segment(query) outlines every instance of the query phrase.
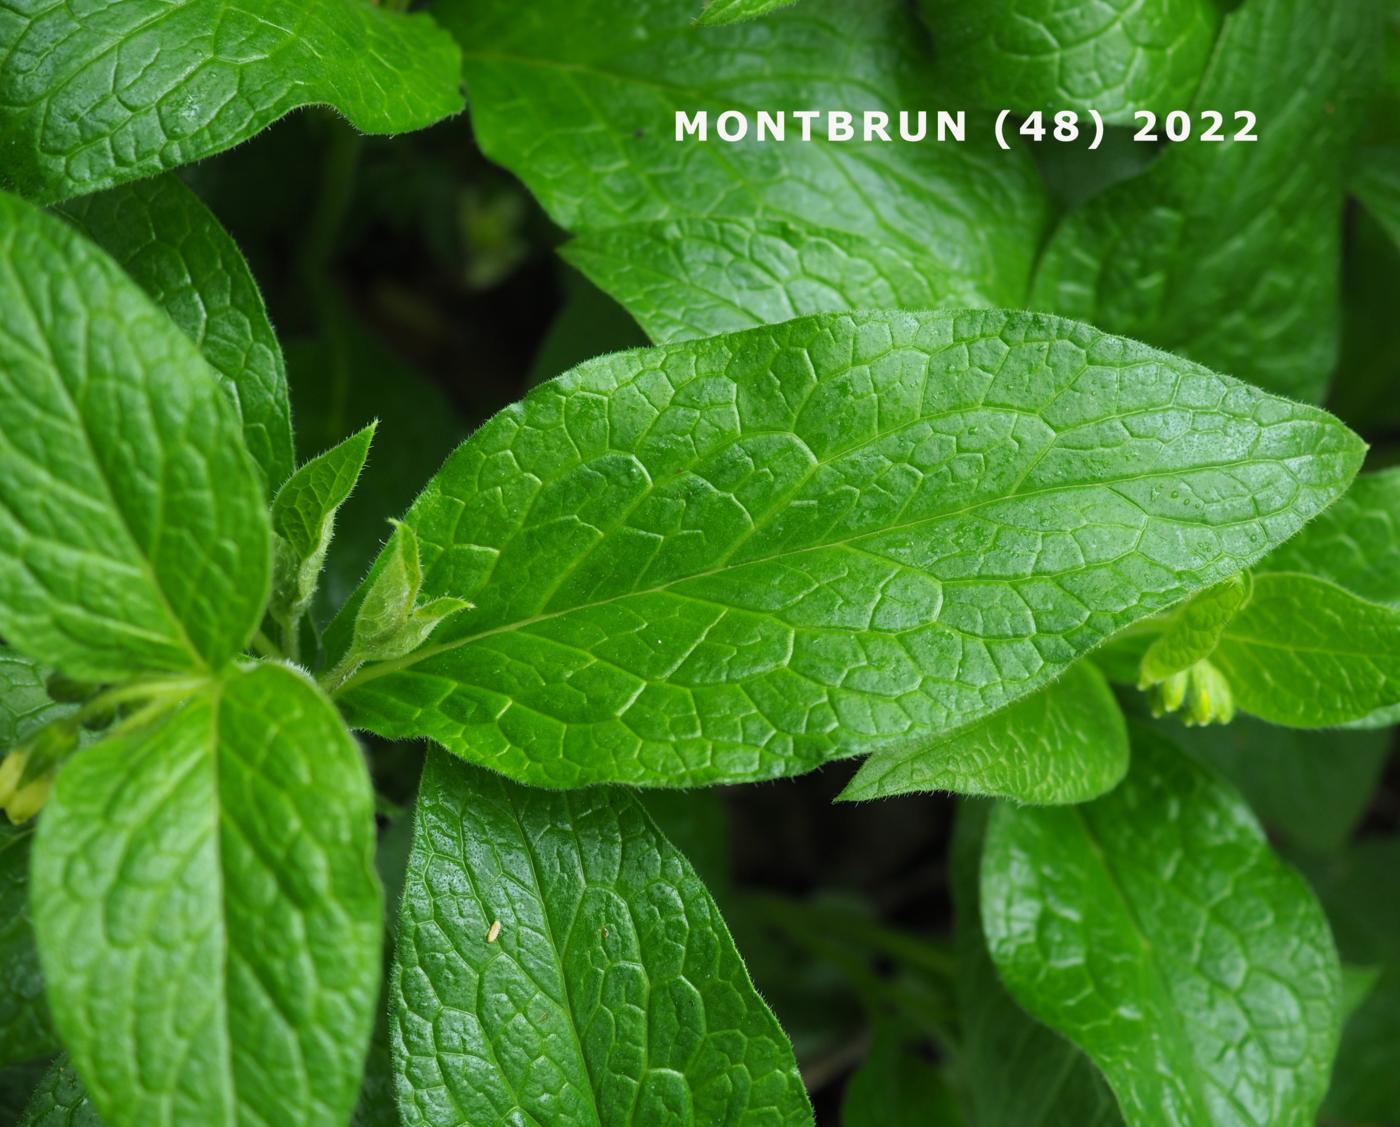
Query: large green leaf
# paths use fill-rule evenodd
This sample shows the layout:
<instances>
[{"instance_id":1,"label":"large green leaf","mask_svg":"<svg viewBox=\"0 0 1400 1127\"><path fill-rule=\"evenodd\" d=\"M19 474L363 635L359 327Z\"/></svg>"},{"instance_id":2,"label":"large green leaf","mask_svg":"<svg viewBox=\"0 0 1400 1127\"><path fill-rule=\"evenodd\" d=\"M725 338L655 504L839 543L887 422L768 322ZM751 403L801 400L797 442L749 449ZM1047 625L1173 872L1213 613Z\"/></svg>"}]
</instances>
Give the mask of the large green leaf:
<instances>
[{"instance_id":1,"label":"large green leaf","mask_svg":"<svg viewBox=\"0 0 1400 1127\"><path fill-rule=\"evenodd\" d=\"M1091 321L1109 331L1137 337L1286 395L1319 400L1336 361L1341 220L1347 152L1360 120L1361 96L1369 92L1380 39L1376 0L1321 5L1312 0L1246 0L1226 21L1213 59L1193 104L1193 112L1249 110L1258 114L1257 141L1212 143L1195 138L1172 146L1144 173L1089 202L1060 226L1041 261L1032 298L1034 306ZM1230 138L1241 124L1228 116L1222 130Z\"/></svg>"},{"instance_id":2,"label":"large green leaf","mask_svg":"<svg viewBox=\"0 0 1400 1127\"><path fill-rule=\"evenodd\" d=\"M612 780L671 787L799 773L834 757L935 738L1045 685L1107 635L1239 569L1290 534L1343 490L1361 460L1362 444L1331 417L1087 327L1027 313L829 315L724 337L603 357L541 387L485 425L452 456L405 518L423 547L423 600L449 595L473 601L421 650L351 677L342 698L356 723L392 737L431 737L460 754L523 780L557 786Z\"/></svg>"},{"instance_id":3,"label":"large green leaf","mask_svg":"<svg viewBox=\"0 0 1400 1127\"><path fill-rule=\"evenodd\" d=\"M1400 610L1366 601L1328 581L1294 573L1262 573L1255 578L1251 598L1226 629L1210 660L1226 677L1238 707L1273 724L1303 728L1330 727L1357 721L1400 704Z\"/></svg>"},{"instance_id":4,"label":"large green leaf","mask_svg":"<svg viewBox=\"0 0 1400 1127\"><path fill-rule=\"evenodd\" d=\"M96 0L76 7L66 0L23 0L0 11L0 181L44 203L99 190L209 156L247 139L295 107L324 102L338 109L363 133L395 133L424 127L460 109L459 54L450 38L423 15L406 15L360 0L304 0L290 7L274 0Z\"/></svg>"},{"instance_id":5,"label":"large green leaf","mask_svg":"<svg viewBox=\"0 0 1400 1127\"><path fill-rule=\"evenodd\" d=\"M1097 1069L1075 1045L1027 1014L1007 992L990 958L982 928L978 894L979 874L987 818L993 804L983 801L960 802L949 857L958 972L956 981L961 1037L956 1058L958 1085L971 1123L977 1127L1122 1127L1115 1099Z\"/></svg>"},{"instance_id":6,"label":"large green leaf","mask_svg":"<svg viewBox=\"0 0 1400 1127\"><path fill-rule=\"evenodd\" d=\"M946 791L967 794L1001 796L1036 805L1085 802L1113 788L1127 771L1129 757L1128 736L1123 716L1103 675L1088 661L1073 665L1060 680L937 742L892 748L869 757L839 797L844 800L870 799L911 792Z\"/></svg>"},{"instance_id":7,"label":"large green leaf","mask_svg":"<svg viewBox=\"0 0 1400 1127\"><path fill-rule=\"evenodd\" d=\"M117 680L136 670L175 670L220 665L244 646L261 616L270 576L270 535L259 473L243 444L238 414L194 345L113 261L62 222L0 192L0 633L20 651L84 680Z\"/></svg>"},{"instance_id":8,"label":"large green leaf","mask_svg":"<svg viewBox=\"0 0 1400 1127\"><path fill-rule=\"evenodd\" d=\"M1326 920L1303 880L1275 857L1245 804L1231 789L1148 729L1133 728L1133 770L1120 789L1090 805L1061 809L998 807L989 824L981 876L983 924L1001 979L1026 1009L1079 1044L1105 1073L1129 1124L1231 1127L1311 1127L1327 1084L1340 1021L1340 968Z\"/></svg>"},{"instance_id":9,"label":"large green leaf","mask_svg":"<svg viewBox=\"0 0 1400 1127\"><path fill-rule=\"evenodd\" d=\"M103 1118L113 1127L171 1123L345 1123L354 1104L378 995L382 918L381 893L373 866L373 797L361 753L326 700L300 674L282 666L260 666L215 682L153 728L118 734L83 751L62 770L40 823L33 859L33 916L55 1024Z\"/></svg>"},{"instance_id":10,"label":"large green leaf","mask_svg":"<svg viewBox=\"0 0 1400 1127\"><path fill-rule=\"evenodd\" d=\"M1087 111L1097 109L1108 122L1131 123L1138 109L1160 114L1189 108L1213 48L1220 21L1220 5L1214 0L1112 0L1098 3L1064 3L1059 0L919 0L934 34L937 66L954 87L984 106L1021 112L1076 110L1085 114L1084 123L1092 133Z\"/></svg>"},{"instance_id":11,"label":"large green leaf","mask_svg":"<svg viewBox=\"0 0 1400 1127\"><path fill-rule=\"evenodd\" d=\"M281 351L254 279L236 244L200 200L172 174L75 200L60 211L112 257L197 344L238 407L246 443L273 491L288 477L293 467L291 422L285 371Z\"/></svg>"},{"instance_id":12,"label":"large green leaf","mask_svg":"<svg viewBox=\"0 0 1400 1127\"><path fill-rule=\"evenodd\" d=\"M716 221L680 228L695 244L677 253L683 270L710 256L709 280L725 289L684 320L691 335L750 326L753 312L724 307L724 297L741 304L763 280L764 265L746 263L750 239L782 269L798 257L810 263L811 280L768 278L764 309L793 300L795 314L865 307L888 288L877 275L886 270L928 279L909 292L957 295L965 305L1021 305L1045 216L1044 196L1025 152L1000 153L986 128L969 126L965 143L932 141L903 142L891 117L892 142L828 142L820 123L807 143L795 118L783 143L756 140L755 124L744 142L728 144L713 136L719 112L814 108L894 113L949 104L930 83L925 34L901 0L810 0L761 21L720 28L696 28L696 0L539 0L524 8L513 0L442 0L434 10L462 43L474 128L485 153L520 175L554 220L573 233L664 221ZM644 226L603 239L579 257L595 280L653 324L658 320L647 291L656 269L675 274L662 227ZM676 112L712 114L710 140L676 142ZM831 262L849 257L834 288L823 275ZM742 293L729 292L723 273L731 261ZM631 273L617 256L634 253L641 270ZM672 275L664 283L696 293Z\"/></svg>"},{"instance_id":13,"label":"large green leaf","mask_svg":"<svg viewBox=\"0 0 1400 1127\"><path fill-rule=\"evenodd\" d=\"M1366 599L1400 607L1400 467L1359 476L1345 495L1267 559L1269 570L1302 572L1328 579Z\"/></svg>"},{"instance_id":14,"label":"large green leaf","mask_svg":"<svg viewBox=\"0 0 1400 1127\"><path fill-rule=\"evenodd\" d=\"M421 784L414 846L405 887L394 978L396 1058L403 1118L410 1127L515 1121L556 1125L638 1122L710 1125L809 1123L812 1115L786 1036L755 991L711 898L685 859L663 838L632 796L596 789L563 795L528 789L433 753Z\"/></svg>"},{"instance_id":15,"label":"large green leaf","mask_svg":"<svg viewBox=\"0 0 1400 1127\"><path fill-rule=\"evenodd\" d=\"M697 338L786 320L810 313L859 309L974 308L988 304L987 291L974 280L957 277L917 259L896 240L874 241L868 235L782 221L700 218L625 225L579 235L563 247L563 256L626 307L654 342Z\"/></svg>"}]
</instances>

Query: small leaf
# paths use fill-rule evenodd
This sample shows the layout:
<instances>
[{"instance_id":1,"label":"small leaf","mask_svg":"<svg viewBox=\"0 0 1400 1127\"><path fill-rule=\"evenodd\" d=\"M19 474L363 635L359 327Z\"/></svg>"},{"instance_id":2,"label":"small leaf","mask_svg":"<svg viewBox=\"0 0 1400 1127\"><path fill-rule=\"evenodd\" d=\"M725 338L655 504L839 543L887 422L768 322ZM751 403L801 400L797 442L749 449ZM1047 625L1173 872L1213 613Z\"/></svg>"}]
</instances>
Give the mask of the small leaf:
<instances>
[{"instance_id":1,"label":"small leaf","mask_svg":"<svg viewBox=\"0 0 1400 1127\"><path fill-rule=\"evenodd\" d=\"M337 527L321 579L318 604L333 609L341 605L364 577L368 564L382 546L385 521L404 512L420 487L472 427L440 388L413 369L364 328L340 302L331 302L325 314L321 337L289 346L288 357L298 450L307 459L345 440L356 429L378 418L373 472L364 476L337 516ZM383 393L386 386L396 389L392 396Z\"/></svg>"},{"instance_id":2,"label":"small leaf","mask_svg":"<svg viewBox=\"0 0 1400 1127\"><path fill-rule=\"evenodd\" d=\"M1226 786L1144 727L1133 728L1133 770L1120 788L1090 805L1063 809L997 807L989 827L980 880L983 924L996 967L1011 993L1029 1012L1081 1046L1105 1074L1129 1124L1157 1127L1302 1127L1313 1123L1329 1077L1340 1017L1340 968L1327 921L1301 878L1277 859L1243 802Z\"/></svg>"},{"instance_id":3,"label":"small leaf","mask_svg":"<svg viewBox=\"0 0 1400 1127\"><path fill-rule=\"evenodd\" d=\"M837 757L932 742L1046 685L1111 634L1247 567L1343 492L1362 458L1363 444L1324 412L1280 400L1176 358L1072 323L1022 312L823 315L721 337L602 357L542 386L474 432L433 479L403 521L421 544L423 598L455 597L477 604L410 656L363 669L340 692L352 721L389 738L430 738L522 781L558 787L610 781L678 787L797 774Z\"/></svg>"},{"instance_id":4,"label":"small leaf","mask_svg":"<svg viewBox=\"0 0 1400 1127\"><path fill-rule=\"evenodd\" d=\"M0 588L0 632L15 648L80 680L119 681L134 672L219 667L243 647L261 618L270 576L270 535L260 475L244 445L238 415L196 347L111 259L61 221L0 193Z\"/></svg>"},{"instance_id":5,"label":"small leaf","mask_svg":"<svg viewBox=\"0 0 1400 1127\"><path fill-rule=\"evenodd\" d=\"M950 87L972 102L998 110L1008 107L1023 115L1038 111L1081 110L1087 125L1089 110L1097 110L1111 124L1133 124L1135 111L1167 112L1187 108L1214 49L1221 8L1212 0L1111 0L1107 3L1066 5L1054 0L920 0L920 6L933 32L936 63Z\"/></svg>"},{"instance_id":6,"label":"small leaf","mask_svg":"<svg viewBox=\"0 0 1400 1127\"><path fill-rule=\"evenodd\" d=\"M34 853L32 909L54 1022L97 1107L110 1127L146 1127L153 1123L344 1123L354 1104L378 995L382 917L381 895L373 864L373 797L361 753L326 700L298 674L283 666L260 666L213 683L152 729L118 734L85 750L63 769L40 824Z\"/></svg>"},{"instance_id":7,"label":"small leaf","mask_svg":"<svg viewBox=\"0 0 1400 1127\"><path fill-rule=\"evenodd\" d=\"M1226 630L1211 660L1227 679L1238 707L1271 723L1299 728L1330 727L1357 721L1400 704L1400 611L1368 602L1327 581L1293 573L1263 573L1256 576L1251 599Z\"/></svg>"},{"instance_id":8,"label":"small leaf","mask_svg":"<svg viewBox=\"0 0 1400 1127\"><path fill-rule=\"evenodd\" d=\"M272 506L271 515L277 550L271 613L293 628L310 604L333 533L337 511L353 490L365 463L376 426L371 424L299 468L278 491Z\"/></svg>"},{"instance_id":9,"label":"small leaf","mask_svg":"<svg viewBox=\"0 0 1400 1127\"><path fill-rule=\"evenodd\" d=\"M293 467L291 416L282 354L256 284L236 244L200 200L172 174L69 202L58 211L107 252L197 345L222 382L242 417L244 441L263 473L269 493L286 480Z\"/></svg>"},{"instance_id":10,"label":"small leaf","mask_svg":"<svg viewBox=\"0 0 1400 1127\"><path fill-rule=\"evenodd\" d=\"M8 61L0 74L0 181L37 201L50 202L142 178L220 152L249 138L297 106L332 105L365 133L398 133L424 127L460 110L459 54L451 40L424 15L407 15L358 0L319 0L290 18L278 0L188 0L175 6L153 0L96 0L76 10L63 0L30 0L0 21L0 56Z\"/></svg>"},{"instance_id":11,"label":"small leaf","mask_svg":"<svg viewBox=\"0 0 1400 1127\"><path fill-rule=\"evenodd\" d=\"M797 0L706 0L705 6L697 21L701 25L720 25L758 18L794 4Z\"/></svg>"},{"instance_id":12,"label":"small leaf","mask_svg":"<svg viewBox=\"0 0 1400 1127\"><path fill-rule=\"evenodd\" d=\"M384 566L369 580L365 596L357 611L351 653L356 662L388 661L402 657L415 651L443 620L471 605L464 600L447 596L435 597L423 605L418 604L421 576L418 540L411 526L395 521L395 531L384 554Z\"/></svg>"},{"instance_id":13,"label":"small leaf","mask_svg":"<svg viewBox=\"0 0 1400 1127\"><path fill-rule=\"evenodd\" d=\"M684 858L661 836L634 798L622 792L594 789L564 794L527 789L433 752L422 779L393 980L395 1053L402 1115L408 1127L450 1127L511 1119L562 1125L624 1122L696 1124L810 1124L812 1114L786 1037L754 989L711 898Z\"/></svg>"},{"instance_id":14,"label":"small leaf","mask_svg":"<svg viewBox=\"0 0 1400 1127\"><path fill-rule=\"evenodd\" d=\"M1091 662L1083 661L1071 667L1060 680L933 744L877 752L867 759L838 799L849 801L914 792L947 791L964 794L1001 796L1036 805L1085 802L1114 788L1127 771L1129 752L1126 724L1108 683Z\"/></svg>"},{"instance_id":15,"label":"small leaf","mask_svg":"<svg viewBox=\"0 0 1400 1127\"><path fill-rule=\"evenodd\" d=\"M1032 292L1032 306L1092 322L1105 330L1145 340L1281 394L1320 401L1337 358L1342 215L1348 155L1373 84L1383 36L1376 3L1317 4L1314 0L1248 0L1226 15L1211 64L1188 110L1196 135L1187 143L1169 144L1147 171L1092 199L1063 222L1045 248ZM1221 114L1220 143L1201 140L1206 110ZM1256 114L1253 142L1232 139L1250 122L1237 111Z\"/></svg>"},{"instance_id":16,"label":"small leaf","mask_svg":"<svg viewBox=\"0 0 1400 1127\"><path fill-rule=\"evenodd\" d=\"M1230 622L1249 596L1250 584L1247 575L1240 574L1197 594L1171 615L1162 634L1149 646L1142 659L1141 676L1144 687L1185 671L1212 655Z\"/></svg>"},{"instance_id":17,"label":"small leaf","mask_svg":"<svg viewBox=\"0 0 1400 1127\"><path fill-rule=\"evenodd\" d=\"M1294 537L1269 556L1265 566L1272 571L1297 571L1329 580L1366 599L1400 608L1400 467L1358 476L1349 491Z\"/></svg>"},{"instance_id":18,"label":"small leaf","mask_svg":"<svg viewBox=\"0 0 1400 1127\"><path fill-rule=\"evenodd\" d=\"M72 705L54 702L47 689L46 671L35 662L0 645L0 753L10 750L50 723L72 713Z\"/></svg>"}]
</instances>

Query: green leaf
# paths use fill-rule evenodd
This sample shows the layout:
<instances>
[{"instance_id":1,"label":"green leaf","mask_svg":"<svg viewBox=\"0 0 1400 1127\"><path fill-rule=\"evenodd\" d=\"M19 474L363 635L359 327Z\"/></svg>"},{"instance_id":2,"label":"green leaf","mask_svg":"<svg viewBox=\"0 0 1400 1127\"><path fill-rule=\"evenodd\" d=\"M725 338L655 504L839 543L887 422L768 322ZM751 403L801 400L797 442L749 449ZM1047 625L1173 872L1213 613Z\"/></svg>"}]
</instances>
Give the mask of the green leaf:
<instances>
[{"instance_id":1,"label":"green leaf","mask_svg":"<svg viewBox=\"0 0 1400 1127\"><path fill-rule=\"evenodd\" d=\"M940 1071L920 1049L919 1041L892 1021L877 1026L871 1043L861 1064L852 1075L846 1086L841 1105L841 1123L846 1127L959 1127L963 1121L956 1102Z\"/></svg>"},{"instance_id":2,"label":"green leaf","mask_svg":"<svg viewBox=\"0 0 1400 1127\"><path fill-rule=\"evenodd\" d=\"M994 963L1012 995L1034 1015L1081 1045L1107 1077L1130 1124L1283 1127L1311 1125L1328 1082L1339 1022L1340 968L1326 919L1302 879L1275 857L1246 806L1233 791L1146 728L1133 728L1133 770L1121 788L1092 804L1064 809L998 807L990 820L980 880L983 922Z\"/></svg>"},{"instance_id":3,"label":"green leaf","mask_svg":"<svg viewBox=\"0 0 1400 1127\"><path fill-rule=\"evenodd\" d=\"M1346 159L1375 70L1380 34L1374 2L1320 5L1311 0L1247 0L1226 19L1214 57L1191 108L1197 122L1201 111L1258 113L1257 142L1192 140L1170 146L1143 175L1120 184L1071 215L1055 234L1039 266L1032 305L1087 320L1111 332L1137 337L1285 395L1320 400L1337 357L1340 238ZM1229 116L1221 128L1229 139L1244 122Z\"/></svg>"},{"instance_id":4,"label":"green leaf","mask_svg":"<svg viewBox=\"0 0 1400 1127\"><path fill-rule=\"evenodd\" d=\"M102 1123L67 1056L59 1056L47 1070L24 1110L18 1127L102 1127Z\"/></svg>"},{"instance_id":5,"label":"green leaf","mask_svg":"<svg viewBox=\"0 0 1400 1127\"><path fill-rule=\"evenodd\" d=\"M387 662L402 658L418 649L435 629L448 618L472 606L465 600L450 596L441 596L420 604L418 598L422 580L419 544L412 526L395 521L395 531L381 559L382 564L366 582L365 595L356 610L351 648L342 664L347 673L365 662ZM340 683L333 673L332 683Z\"/></svg>"},{"instance_id":6,"label":"green leaf","mask_svg":"<svg viewBox=\"0 0 1400 1127\"><path fill-rule=\"evenodd\" d=\"M1249 597L1250 581L1246 575L1236 575L1192 597L1174 613L1163 632L1148 648L1142 657L1141 676L1145 683L1155 683L1187 670L1212 655L1232 619Z\"/></svg>"},{"instance_id":7,"label":"green leaf","mask_svg":"<svg viewBox=\"0 0 1400 1127\"><path fill-rule=\"evenodd\" d=\"M261 616L270 573L269 530L259 473L244 447L237 414L197 349L113 262L60 220L0 193L0 516L0 633L16 648L81 680L116 681L138 670L178 670L221 665L243 647Z\"/></svg>"},{"instance_id":8,"label":"green leaf","mask_svg":"<svg viewBox=\"0 0 1400 1127\"><path fill-rule=\"evenodd\" d=\"M1028 114L1035 111L1080 110L1089 129L1088 110L1097 109L1108 123L1131 124L1138 109L1162 114L1189 107L1212 51L1220 21L1220 6L1213 0L1109 0L1105 3L1067 5L1054 0L919 0L933 32L937 65L953 87L976 104Z\"/></svg>"},{"instance_id":9,"label":"green leaf","mask_svg":"<svg viewBox=\"0 0 1400 1127\"><path fill-rule=\"evenodd\" d=\"M691 339L788 320L806 314L861 309L973 308L990 304L986 289L974 279L960 277L912 257L900 243L872 241L868 235L788 222L723 219L684 219L662 222L625 225L582 234L565 245L561 254L601 288L614 295L633 315L654 342Z\"/></svg>"},{"instance_id":10,"label":"green leaf","mask_svg":"<svg viewBox=\"0 0 1400 1127\"><path fill-rule=\"evenodd\" d=\"M424 127L462 108L458 82L459 53L450 39L424 15L406 15L359 0L306 0L292 18L277 0L193 0L173 6L158 0L96 0L76 10L64 0L31 0L0 15L0 147L0 182L38 201L49 202L139 179L220 152L246 140L297 106L328 103L364 133L397 133Z\"/></svg>"},{"instance_id":11,"label":"green leaf","mask_svg":"<svg viewBox=\"0 0 1400 1127\"><path fill-rule=\"evenodd\" d=\"M0 752L7 751L28 738L50 722L73 712L72 706L53 701L46 688L46 671L33 661L0 645Z\"/></svg>"},{"instance_id":12,"label":"green leaf","mask_svg":"<svg viewBox=\"0 0 1400 1127\"><path fill-rule=\"evenodd\" d=\"M1256 814L1281 840L1313 852L1328 852L1340 848L1365 813L1390 752L1390 732L1306 732L1275 728L1244 716L1230 724L1186 732L1177 727L1171 736L1194 756L1221 772L1245 797Z\"/></svg>"},{"instance_id":13,"label":"green leaf","mask_svg":"<svg viewBox=\"0 0 1400 1127\"><path fill-rule=\"evenodd\" d=\"M342 700L355 723L392 738L425 737L520 780L554 786L613 781L680 787L797 774L835 757L929 741L1046 685L1110 633L1240 569L1291 533L1345 489L1361 458L1362 445L1330 417L1091 328L1029 313L825 315L724 337L599 358L542 387L483 426L455 453L404 519L421 541L424 596L469 598L478 608L441 627L431 643L407 658L366 669L348 682Z\"/></svg>"},{"instance_id":14,"label":"green leaf","mask_svg":"<svg viewBox=\"0 0 1400 1127\"><path fill-rule=\"evenodd\" d=\"M999 152L988 130L969 123L966 142L935 143L937 116L930 110L928 141L908 143L899 140L897 109L925 109L949 104L930 82L926 36L902 0L809 0L768 20L720 28L695 27L697 0L602 0L584 7L570 0L536 0L525 17L514 0L441 0L434 12L462 43L475 132L484 152L519 175L557 224L573 233L664 221L732 220L711 252L723 258L744 249L745 229L755 224L776 255L797 253L774 244L769 232L788 230L797 250L839 256L874 247L866 276L902 254L913 271L937 280L941 292L976 295L976 304L1021 306L1046 218L1045 197L1026 152ZM720 112L810 108L892 111L889 143L857 137L849 142L827 142L822 122L801 142L801 122L791 118L785 142L757 141L754 119L744 142L724 143L713 134ZM677 112L711 114L709 141L675 141ZM810 295L817 303L789 313L846 309L869 289ZM614 265L595 256L588 269L606 291ZM669 269L662 246L649 245L638 259ZM648 278L619 278L617 296L628 305L630 291ZM627 239L654 240L656 229L640 228L635 235L619 234L610 255ZM724 328L751 325L742 310ZM719 315L722 303L711 301L706 318Z\"/></svg>"},{"instance_id":15,"label":"green leaf","mask_svg":"<svg viewBox=\"0 0 1400 1127\"><path fill-rule=\"evenodd\" d=\"M697 21L701 25L720 25L758 18L793 4L797 0L706 0L705 6Z\"/></svg>"},{"instance_id":16,"label":"green leaf","mask_svg":"<svg viewBox=\"0 0 1400 1127\"><path fill-rule=\"evenodd\" d=\"M1400 611L1365 601L1330 582L1294 573L1263 573L1256 576L1250 601L1228 626L1211 660L1226 678L1238 707L1273 724L1302 728L1330 727L1361 720L1378 711L1400 704Z\"/></svg>"},{"instance_id":17,"label":"green leaf","mask_svg":"<svg viewBox=\"0 0 1400 1127\"><path fill-rule=\"evenodd\" d=\"M175 175L168 175L73 201L58 210L122 267L198 346L240 411L245 442L263 472L269 492L285 481L293 468L291 419L283 358L258 288L236 244L206 207Z\"/></svg>"},{"instance_id":18,"label":"green leaf","mask_svg":"<svg viewBox=\"0 0 1400 1127\"><path fill-rule=\"evenodd\" d=\"M169 1123L344 1123L354 1104L378 995L382 917L380 886L373 869L374 824L371 789L361 754L324 698L297 673L283 666L259 666L213 683L153 729L118 734L83 751L62 770L40 823L34 854L32 911L55 1024L102 1117L113 1127Z\"/></svg>"},{"instance_id":19,"label":"green leaf","mask_svg":"<svg viewBox=\"0 0 1400 1127\"><path fill-rule=\"evenodd\" d=\"M1032 804L1056 804L1088 801L1114 788L1127 771L1129 755L1127 727L1106 679L1089 661L1073 665L1059 681L933 744L918 744L877 752L867 759L838 799L847 800L871 799L912 792L945 791L967 794L1001 796Z\"/></svg>"},{"instance_id":20,"label":"green leaf","mask_svg":"<svg viewBox=\"0 0 1400 1127\"><path fill-rule=\"evenodd\" d=\"M661 836L635 799L621 792L595 789L567 795L527 789L433 753L421 783L415 840L405 889L393 986L401 1112L409 1126L499 1122L509 1119L563 1125L625 1122L810 1124L812 1115L787 1039L753 987L713 902L685 858Z\"/></svg>"},{"instance_id":21,"label":"green leaf","mask_svg":"<svg viewBox=\"0 0 1400 1127\"><path fill-rule=\"evenodd\" d=\"M1329 580L1366 599L1400 608L1400 467L1359 476L1348 492L1294 537L1269 556L1266 566L1273 571L1298 571Z\"/></svg>"},{"instance_id":22,"label":"green leaf","mask_svg":"<svg viewBox=\"0 0 1400 1127\"><path fill-rule=\"evenodd\" d=\"M276 494L271 511L276 557L271 612L292 630L311 602L334 530L336 514L353 489L363 469L376 426L372 423L299 468Z\"/></svg>"},{"instance_id":23,"label":"green leaf","mask_svg":"<svg viewBox=\"0 0 1400 1127\"><path fill-rule=\"evenodd\" d=\"M978 877L987 819L993 804L983 801L960 801L949 859L958 971L956 982L962 1039L956 1055L958 1087L963 1096L969 1121L977 1127L1121 1127L1123 1120L1102 1075L1077 1047L1027 1014L1007 992L992 963L983 934L978 896Z\"/></svg>"},{"instance_id":24,"label":"green leaf","mask_svg":"<svg viewBox=\"0 0 1400 1127\"><path fill-rule=\"evenodd\" d=\"M10 1064L49 1055L57 1049L44 997L44 986L35 945L28 904L29 864L33 828L0 825L0 1064Z\"/></svg>"}]
</instances>

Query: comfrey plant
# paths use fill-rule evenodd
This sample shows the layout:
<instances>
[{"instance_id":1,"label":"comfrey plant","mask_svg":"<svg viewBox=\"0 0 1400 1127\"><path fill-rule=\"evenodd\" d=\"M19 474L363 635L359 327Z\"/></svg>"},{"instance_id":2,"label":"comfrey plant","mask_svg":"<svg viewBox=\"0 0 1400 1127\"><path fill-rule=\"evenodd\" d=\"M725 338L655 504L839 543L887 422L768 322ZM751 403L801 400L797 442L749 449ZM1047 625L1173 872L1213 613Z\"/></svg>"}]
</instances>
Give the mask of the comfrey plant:
<instances>
[{"instance_id":1,"label":"comfrey plant","mask_svg":"<svg viewBox=\"0 0 1400 1127\"><path fill-rule=\"evenodd\" d=\"M1363 472L1370 439L1393 438L1400 218L1395 41L1383 0L1154 0L1070 6L1039 0L439 0L413 15L387 0L3 0L0 30L0 807L0 1099L15 1122L38 1125L715 1124L1106 1124L1253 1127L1400 1121L1400 837L1383 763L1400 706L1400 471ZM364 334L396 309L424 357L449 340L457 376L538 303L467 305L468 339L432 299L352 285L337 257L427 239L461 294L501 293L553 237L516 188L468 154L478 150L516 175L558 229L575 276L528 393L462 436L451 404ZM869 828L852 851L881 855L881 829L919 824L910 883L875 885L873 859L807 883L771 820L745 868L728 860L723 804L818 767ZM966 116L964 138L703 141L676 120L818 108L866 117L949 107ZM313 327L286 360L248 263L214 211L246 235L289 317ZM841 817L787 784L765 788L826 835ZM315 205L302 213L303 151L323 156ZM317 104L312 112L223 157L296 107ZM367 142L452 118L422 138Z\"/></svg>"}]
</instances>

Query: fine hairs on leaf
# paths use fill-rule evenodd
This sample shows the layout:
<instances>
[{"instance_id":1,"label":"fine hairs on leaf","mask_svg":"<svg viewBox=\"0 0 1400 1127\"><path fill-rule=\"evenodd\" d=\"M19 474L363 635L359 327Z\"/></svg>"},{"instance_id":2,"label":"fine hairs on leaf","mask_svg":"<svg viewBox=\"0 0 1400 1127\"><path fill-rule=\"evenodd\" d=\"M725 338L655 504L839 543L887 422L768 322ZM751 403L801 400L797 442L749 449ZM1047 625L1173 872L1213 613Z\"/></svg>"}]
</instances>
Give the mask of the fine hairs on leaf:
<instances>
[{"instance_id":1,"label":"fine hairs on leaf","mask_svg":"<svg viewBox=\"0 0 1400 1127\"><path fill-rule=\"evenodd\" d=\"M624 1127L1365 1127L1400 1123L1400 792L1391 756L1400 715L1400 320L1400 10L1389 0L296 0L0 0L0 1122L32 1127Z\"/></svg>"}]
</instances>

